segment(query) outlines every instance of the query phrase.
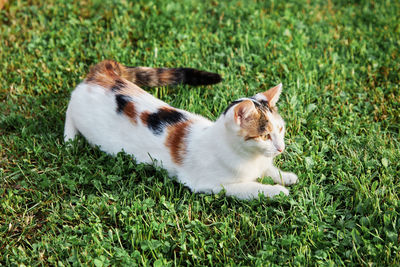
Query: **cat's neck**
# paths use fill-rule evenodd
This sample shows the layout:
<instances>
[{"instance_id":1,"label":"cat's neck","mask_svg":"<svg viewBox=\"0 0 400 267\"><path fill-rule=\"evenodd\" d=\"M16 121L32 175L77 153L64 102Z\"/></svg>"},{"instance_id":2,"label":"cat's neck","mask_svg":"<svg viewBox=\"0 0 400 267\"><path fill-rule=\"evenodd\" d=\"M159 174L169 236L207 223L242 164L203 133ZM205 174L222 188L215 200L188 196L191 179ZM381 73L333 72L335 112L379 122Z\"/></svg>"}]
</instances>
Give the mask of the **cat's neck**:
<instances>
[{"instance_id":1,"label":"cat's neck","mask_svg":"<svg viewBox=\"0 0 400 267\"><path fill-rule=\"evenodd\" d=\"M221 118L204 128L198 128L195 135L193 135L189 151L191 151L191 161L196 162L196 167L204 170L213 166L213 171L221 176L241 178L260 176L262 167L272 160L264 156L244 149L240 144L240 136L233 136L225 125L225 121Z\"/></svg>"}]
</instances>

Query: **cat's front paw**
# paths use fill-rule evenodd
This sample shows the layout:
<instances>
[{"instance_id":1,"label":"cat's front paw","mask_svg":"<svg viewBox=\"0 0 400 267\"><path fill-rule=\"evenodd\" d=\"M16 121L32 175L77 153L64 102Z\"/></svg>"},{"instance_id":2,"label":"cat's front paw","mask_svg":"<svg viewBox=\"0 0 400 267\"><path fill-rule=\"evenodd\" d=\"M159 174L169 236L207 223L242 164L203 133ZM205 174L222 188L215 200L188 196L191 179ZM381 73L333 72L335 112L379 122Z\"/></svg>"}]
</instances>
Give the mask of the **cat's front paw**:
<instances>
[{"instance_id":1,"label":"cat's front paw","mask_svg":"<svg viewBox=\"0 0 400 267\"><path fill-rule=\"evenodd\" d=\"M285 186L286 185L290 185L294 184L298 182L298 176L295 174L291 172L285 172L282 176L284 177L282 177L284 181Z\"/></svg>"},{"instance_id":2,"label":"cat's front paw","mask_svg":"<svg viewBox=\"0 0 400 267\"><path fill-rule=\"evenodd\" d=\"M280 194L281 192L285 194L285 195L289 195L289 190L284 187L285 186L277 185L268 185L270 186L266 186L262 192L265 196L272 197L273 197Z\"/></svg>"}]
</instances>

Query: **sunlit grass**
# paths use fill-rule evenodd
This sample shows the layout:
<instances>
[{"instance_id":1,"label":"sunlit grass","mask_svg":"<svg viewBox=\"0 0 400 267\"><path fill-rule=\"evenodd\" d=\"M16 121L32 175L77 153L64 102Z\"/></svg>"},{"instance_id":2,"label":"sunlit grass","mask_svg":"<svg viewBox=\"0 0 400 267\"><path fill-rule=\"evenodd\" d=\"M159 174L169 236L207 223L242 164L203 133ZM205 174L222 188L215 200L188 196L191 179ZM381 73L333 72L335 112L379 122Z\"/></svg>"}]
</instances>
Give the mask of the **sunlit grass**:
<instances>
[{"instance_id":1,"label":"sunlit grass","mask_svg":"<svg viewBox=\"0 0 400 267\"><path fill-rule=\"evenodd\" d=\"M381 1L352 4L341 1L274 1L270 3L247 1L188 1L8 1L0 12L0 263L8 265L111 265L270 265L392 265L400 265L399 176L400 74L400 2ZM65 147L62 140L64 117L70 93L86 74L90 66L106 58L133 66L182 66L198 68L221 73L225 81L216 86L192 88L185 86L150 89L154 95L175 106L215 120L232 100L266 89L280 82L285 86L279 108L287 123L287 151L275 161L279 167L299 174L300 182L290 189L290 197L244 201L220 195L194 194L167 176L165 171L146 165L137 165L129 155L108 156L81 139L72 147Z\"/></svg>"}]
</instances>

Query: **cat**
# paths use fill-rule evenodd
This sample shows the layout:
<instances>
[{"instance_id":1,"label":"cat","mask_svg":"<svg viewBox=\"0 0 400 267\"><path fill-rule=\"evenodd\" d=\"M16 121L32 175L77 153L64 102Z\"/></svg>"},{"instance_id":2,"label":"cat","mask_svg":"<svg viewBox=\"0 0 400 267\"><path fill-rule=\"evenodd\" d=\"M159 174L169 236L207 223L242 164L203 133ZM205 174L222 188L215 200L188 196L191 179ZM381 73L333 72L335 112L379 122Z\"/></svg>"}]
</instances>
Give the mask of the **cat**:
<instances>
[{"instance_id":1,"label":"cat","mask_svg":"<svg viewBox=\"0 0 400 267\"><path fill-rule=\"evenodd\" d=\"M91 145L97 145L102 150L112 155L122 151L134 155L137 161L143 163L158 163L180 182L195 192L217 193L224 189L226 195L244 199L258 198L260 193L270 198L281 193L288 195L289 191L283 186L296 183L298 179L294 173L281 171L273 165L273 158L284 151L285 146L284 142L285 124L277 109L276 105L282 90L282 84L248 98L241 98L231 103L215 122L198 115L172 107L143 90L138 86L161 86L181 84L198 85L208 85L220 82L222 78L218 74L187 68L164 68L128 67L112 60L105 60L91 68L85 79L73 90L67 110L64 133L65 141L73 139L79 133L85 137ZM257 182L258 177L270 176L277 185L267 185Z\"/></svg>"}]
</instances>

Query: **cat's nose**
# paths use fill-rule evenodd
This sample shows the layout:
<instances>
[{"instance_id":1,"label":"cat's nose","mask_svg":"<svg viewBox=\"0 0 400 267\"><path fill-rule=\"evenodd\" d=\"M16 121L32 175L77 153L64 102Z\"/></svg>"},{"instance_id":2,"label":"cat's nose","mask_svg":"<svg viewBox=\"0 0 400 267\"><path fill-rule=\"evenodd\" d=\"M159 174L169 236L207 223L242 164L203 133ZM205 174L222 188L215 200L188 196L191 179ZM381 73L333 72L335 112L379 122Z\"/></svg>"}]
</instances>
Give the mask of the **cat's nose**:
<instances>
[{"instance_id":1,"label":"cat's nose","mask_svg":"<svg viewBox=\"0 0 400 267\"><path fill-rule=\"evenodd\" d=\"M285 147L285 145L276 145L275 147L278 152L281 153L282 153Z\"/></svg>"},{"instance_id":2,"label":"cat's nose","mask_svg":"<svg viewBox=\"0 0 400 267\"><path fill-rule=\"evenodd\" d=\"M284 150L285 146L286 145L282 142L273 142L274 145L277 151L280 153Z\"/></svg>"}]
</instances>

